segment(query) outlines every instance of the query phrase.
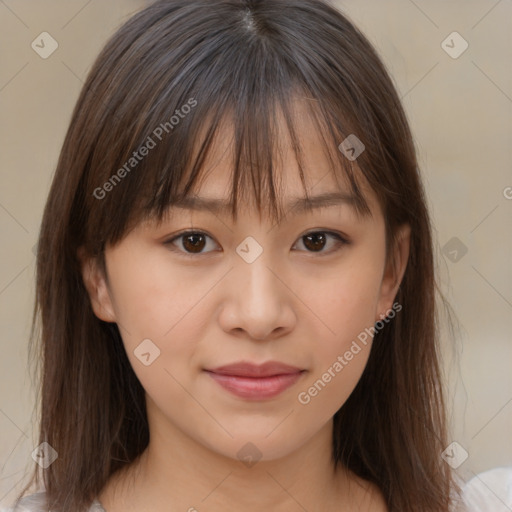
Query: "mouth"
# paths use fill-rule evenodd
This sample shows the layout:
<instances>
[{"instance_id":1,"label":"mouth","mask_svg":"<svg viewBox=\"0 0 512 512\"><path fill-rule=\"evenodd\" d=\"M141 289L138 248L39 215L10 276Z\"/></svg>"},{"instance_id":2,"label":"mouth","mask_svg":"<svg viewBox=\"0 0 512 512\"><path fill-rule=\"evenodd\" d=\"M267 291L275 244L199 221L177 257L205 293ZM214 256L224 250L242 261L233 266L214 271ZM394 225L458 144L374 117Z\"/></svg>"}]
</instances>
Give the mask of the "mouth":
<instances>
[{"instance_id":1,"label":"mouth","mask_svg":"<svg viewBox=\"0 0 512 512\"><path fill-rule=\"evenodd\" d=\"M209 370L205 370L210 376L215 381L223 388L233 394L244 399L255 400L263 400L272 398L280 394L297 382L307 370L277 362L271 361L262 365L258 365L242 362L224 366Z\"/></svg>"}]
</instances>

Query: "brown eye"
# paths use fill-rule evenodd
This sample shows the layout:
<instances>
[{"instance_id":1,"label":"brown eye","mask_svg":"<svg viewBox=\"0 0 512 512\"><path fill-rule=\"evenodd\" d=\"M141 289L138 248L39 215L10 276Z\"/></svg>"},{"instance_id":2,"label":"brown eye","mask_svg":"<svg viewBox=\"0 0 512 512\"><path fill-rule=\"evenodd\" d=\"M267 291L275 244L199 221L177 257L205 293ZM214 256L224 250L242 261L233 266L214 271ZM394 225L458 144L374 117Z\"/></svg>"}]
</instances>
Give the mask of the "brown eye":
<instances>
[{"instance_id":1,"label":"brown eye","mask_svg":"<svg viewBox=\"0 0 512 512\"><path fill-rule=\"evenodd\" d=\"M350 242L338 234L333 232L321 231L315 231L302 236L299 240L302 241L308 252L319 253L323 253L327 254L334 251L338 248L349 243ZM328 245L329 237L331 237L335 239L334 247L328 250L322 250Z\"/></svg>"},{"instance_id":2,"label":"brown eye","mask_svg":"<svg viewBox=\"0 0 512 512\"><path fill-rule=\"evenodd\" d=\"M171 246L171 249L186 256L191 256L212 253L212 250L206 250L208 245L208 240L213 241L212 237L201 231L190 231L190 230L178 234L164 244ZM313 253L326 254L333 252L350 243L347 239L343 237L338 233L325 231L314 231L300 237L298 243L302 242L307 252ZM330 249L324 250L333 238L335 242L330 244Z\"/></svg>"},{"instance_id":3,"label":"brown eye","mask_svg":"<svg viewBox=\"0 0 512 512\"><path fill-rule=\"evenodd\" d=\"M167 245L176 246L171 248L186 255L202 254L212 251L203 251L208 244L208 239L213 240L210 236L203 232L199 231L187 231L179 234L166 242ZM182 244L179 244L180 240Z\"/></svg>"},{"instance_id":4,"label":"brown eye","mask_svg":"<svg viewBox=\"0 0 512 512\"><path fill-rule=\"evenodd\" d=\"M308 234L302 238L305 240L304 244L309 250L316 251L321 251L326 243L326 238L324 233L312 233L314 234Z\"/></svg>"},{"instance_id":5,"label":"brown eye","mask_svg":"<svg viewBox=\"0 0 512 512\"><path fill-rule=\"evenodd\" d=\"M198 253L202 251L206 244L204 240L204 235L195 233L194 234L190 234L183 236L183 246L188 252Z\"/></svg>"}]
</instances>

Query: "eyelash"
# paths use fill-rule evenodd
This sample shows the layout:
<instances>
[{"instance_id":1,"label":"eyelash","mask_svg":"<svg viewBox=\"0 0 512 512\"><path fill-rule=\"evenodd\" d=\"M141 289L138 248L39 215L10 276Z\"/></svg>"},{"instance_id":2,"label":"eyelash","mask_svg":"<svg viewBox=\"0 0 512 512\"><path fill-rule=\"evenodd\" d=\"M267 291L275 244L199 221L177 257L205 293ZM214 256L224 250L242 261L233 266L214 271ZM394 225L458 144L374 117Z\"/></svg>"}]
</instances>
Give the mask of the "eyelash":
<instances>
[{"instance_id":1,"label":"eyelash","mask_svg":"<svg viewBox=\"0 0 512 512\"><path fill-rule=\"evenodd\" d=\"M181 254L186 257L194 258L208 254L208 252L196 253L192 253L184 251L173 246L173 242L188 235L202 235L213 240L213 238L204 231L196 230L187 230L176 234L171 238L165 241L164 244L169 246L170 250ZM315 231L310 231L300 236L298 240L300 240L308 235L321 233L322 234L330 235L338 240L337 247L328 251L304 251L312 254L327 255L342 249L344 245L349 245L350 241L339 233L326 230L313 230Z\"/></svg>"}]
</instances>

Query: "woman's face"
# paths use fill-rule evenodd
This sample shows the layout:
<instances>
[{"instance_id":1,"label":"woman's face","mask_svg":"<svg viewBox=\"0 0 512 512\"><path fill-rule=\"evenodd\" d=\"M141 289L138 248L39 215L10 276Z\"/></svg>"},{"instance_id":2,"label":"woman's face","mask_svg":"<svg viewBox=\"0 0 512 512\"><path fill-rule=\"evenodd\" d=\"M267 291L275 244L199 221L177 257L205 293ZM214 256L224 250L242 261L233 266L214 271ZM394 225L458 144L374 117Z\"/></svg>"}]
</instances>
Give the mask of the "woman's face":
<instances>
[{"instance_id":1,"label":"woman's face","mask_svg":"<svg viewBox=\"0 0 512 512\"><path fill-rule=\"evenodd\" d=\"M136 227L119 244L106 248L107 283L97 267L84 265L84 276L96 315L104 320L118 323L130 363L145 390L152 441L178 434L229 458L273 460L295 451L323 430L352 392L365 368L372 342L371 327L392 309L394 298L406 264L409 243L407 230L396 256L396 267L385 265L385 232L383 215L371 189L364 190L373 216L358 217L349 199L349 189L337 186L318 137L304 124L302 138L309 196L315 197L339 192L347 199L308 211L286 207L287 214L278 225L258 216L253 204L245 204L235 224L226 210L172 208L163 224L147 222ZM208 174L193 194L206 200L227 201L231 185L228 147L221 140L207 163ZM282 203L288 205L304 196L294 155L288 145L279 171L283 186ZM240 363L261 364L273 361L293 368L268 367L263 377L236 367L223 372L217 368ZM194 231L195 235L179 236L183 230Z\"/></svg>"}]
</instances>

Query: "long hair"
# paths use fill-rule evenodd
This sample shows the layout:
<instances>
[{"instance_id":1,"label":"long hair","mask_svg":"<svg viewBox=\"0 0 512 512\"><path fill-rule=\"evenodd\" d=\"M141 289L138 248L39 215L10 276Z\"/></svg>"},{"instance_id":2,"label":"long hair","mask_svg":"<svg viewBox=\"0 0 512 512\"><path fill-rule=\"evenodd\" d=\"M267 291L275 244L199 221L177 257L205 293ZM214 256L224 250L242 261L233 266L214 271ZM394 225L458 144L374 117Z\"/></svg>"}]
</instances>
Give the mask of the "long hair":
<instances>
[{"instance_id":1,"label":"long hair","mask_svg":"<svg viewBox=\"0 0 512 512\"><path fill-rule=\"evenodd\" d=\"M253 191L259 208L267 207L274 220L282 218L274 185L278 112L282 114L299 164L301 181L305 186L294 104L299 99L306 103L336 173L347 179L361 212L369 208L360 190L363 178L376 193L384 215L388 257L396 241L397 227L408 222L411 227L410 258L396 299L403 309L376 334L366 368L351 396L334 416L332 460L379 486L391 511L449 512L451 490L456 487L450 468L439 456L448 443L440 357L431 225L409 125L392 80L372 45L343 14L323 0L159 0L135 15L114 34L95 61L76 104L64 142L44 212L37 252L37 288L29 352L41 363L41 410L39 443L47 442L59 456L43 471L35 464L31 482L44 483L51 510L85 512L113 473L136 461L149 443L144 391L128 361L117 324L100 321L94 314L83 282L77 252L81 247L104 267L105 244L115 244L144 218L161 218L170 204L188 194L198 179L222 120L234 123L232 209L234 219L243 193ZM352 133L366 146L355 163L337 148Z\"/></svg>"}]
</instances>

